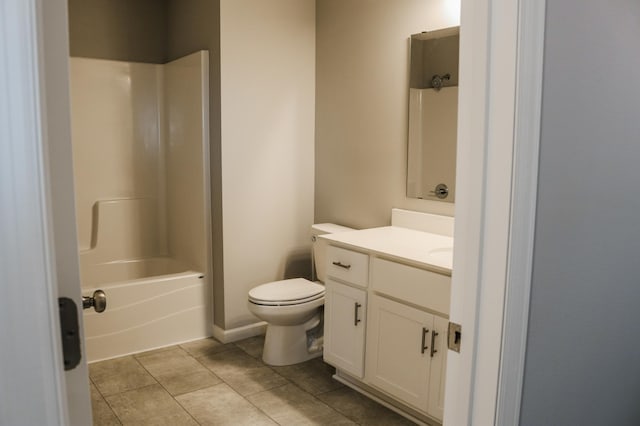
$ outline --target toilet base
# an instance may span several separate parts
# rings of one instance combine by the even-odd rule
[[[311,353],[308,350],[307,331],[317,326],[320,322],[320,314],[318,314],[303,324],[290,326],[268,324],[266,333],[262,359],[266,364],[274,366],[285,366],[300,363],[318,357],[322,355],[322,350],[317,350]]]

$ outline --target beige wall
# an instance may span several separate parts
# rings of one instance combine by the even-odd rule
[[[234,1],[168,0],[168,58],[172,59],[199,49],[210,51],[210,106],[212,209],[214,301],[214,323],[224,330],[257,321],[246,309],[247,291],[257,284],[283,278],[286,273],[297,274],[296,263],[309,267],[309,227],[313,221],[313,144],[315,51],[315,3],[311,0]]]
[[[140,62],[161,63],[166,62],[166,47],[167,43],[166,30],[167,13],[166,0],[69,0],[69,26],[70,52],[71,56]]]
[[[247,309],[247,293],[253,286],[283,278],[290,269],[292,275],[299,274],[295,267],[298,263],[309,269],[310,227],[313,222],[314,159],[315,29],[315,0],[221,0],[221,69],[222,193],[224,248],[225,328],[229,329],[258,321]]]
[[[317,34],[316,131],[315,222],[329,221],[360,228],[389,225],[391,207],[397,207],[426,212],[453,215],[453,204],[406,198],[406,151],[408,112],[409,36],[414,33],[459,25],[459,18],[451,7],[455,2],[448,0],[317,0]]]

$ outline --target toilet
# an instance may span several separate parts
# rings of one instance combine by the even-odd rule
[[[267,365],[280,366],[300,363],[322,355],[323,313],[325,290],[323,283],[325,278],[326,241],[317,238],[318,235],[350,231],[354,229],[329,223],[311,225],[312,241],[312,262],[318,281],[313,282],[303,278],[296,278],[272,282],[260,285],[250,290],[248,294],[248,308],[255,316],[268,323],[263,351],[263,360]]]

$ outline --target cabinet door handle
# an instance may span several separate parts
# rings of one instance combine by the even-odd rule
[[[347,270],[351,268],[351,265],[349,264],[344,264],[339,261],[336,261],[332,262],[332,264],[338,267],[342,268],[347,269]]]
[[[435,349],[435,337],[439,335],[435,330],[432,330],[431,341],[431,349],[430,356],[433,357],[435,353],[439,352]]]
[[[361,323],[361,319],[359,319],[358,315],[358,311],[361,306],[363,305],[359,304],[361,303],[355,302],[354,307],[354,326],[357,326],[360,321]]]
[[[428,346],[425,346],[426,341],[426,337],[429,332],[429,330],[423,327],[422,330],[422,337],[421,350],[421,354],[424,354],[425,352],[428,348]]]

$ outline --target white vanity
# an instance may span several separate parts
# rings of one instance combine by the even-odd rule
[[[325,235],[321,237],[328,241],[325,309],[324,360],[337,368],[335,379],[379,401],[414,420],[429,424],[441,424],[443,412],[453,237],[453,218],[404,211],[393,209],[392,226]]]

